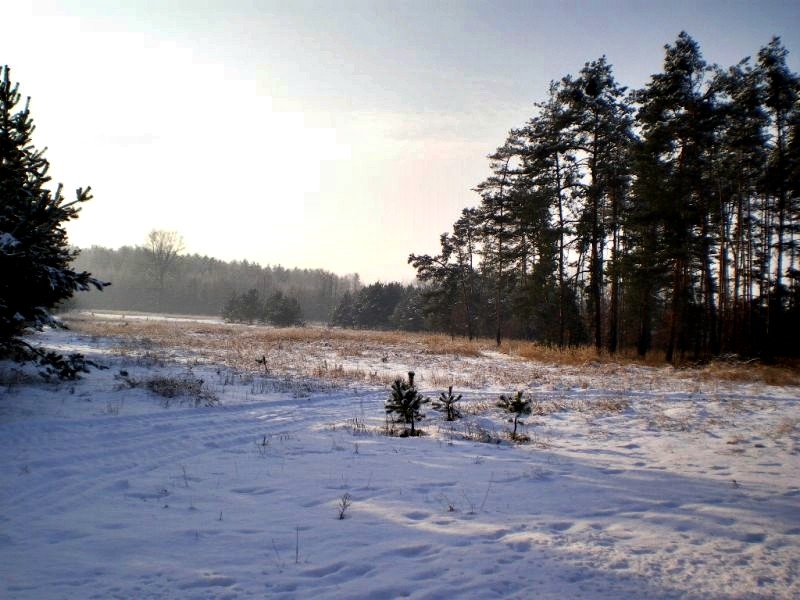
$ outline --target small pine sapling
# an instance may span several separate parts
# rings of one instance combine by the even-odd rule
[[[390,398],[385,401],[385,410],[388,416],[396,413],[398,420],[406,424],[410,424],[410,431],[406,430],[403,435],[406,436],[415,436],[420,433],[415,429],[415,422],[424,418],[424,414],[420,410],[422,405],[430,402],[430,398],[424,398],[417,390],[414,384],[414,372],[408,372],[408,382],[398,378],[392,385]]]
[[[433,402],[432,407],[435,409],[445,413],[445,421],[454,421],[462,416],[455,404],[462,399],[462,395],[454,396],[452,392],[452,386],[449,386],[447,392],[441,392],[439,399]]]
[[[532,402],[530,398],[523,398],[523,391],[519,391],[513,396],[501,395],[499,400],[497,406],[510,413],[515,414],[513,419],[514,427],[512,435],[512,439],[517,439],[517,427],[518,423],[525,424],[519,420],[522,415],[530,414],[532,409]]]

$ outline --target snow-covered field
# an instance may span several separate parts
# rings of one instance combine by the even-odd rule
[[[37,340],[66,351],[78,350],[105,366],[76,382],[46,383],[3,362],[0,370],[0,597],[34,599],[80,598],[607,598],[800,598],[800,389],[699,378],[665,368],[606,364],[571,366],[537,364],[492,352],[470,357],[424,354],[397,346],[382,352],[341,353],[322,340],[276,346],[268,368],[237,366],[199,344],[185,348],[63,331],[47,331]],[[463,397],[464,419],[449,424],[428,406],[420,439],[383,436],[386,381],[415,369],[425,395],[437,396],[451,380]],[[535,413],[526,419],[527,443],[510,443],[508,418],[494,406],[499,393],[525,389],[536,399]],[[213,322],[197,323],[196,339],[215,335]],[[339,374],[366,373],[362,384]]]

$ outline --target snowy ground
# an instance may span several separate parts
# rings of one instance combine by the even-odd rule
[[[421,438],[383,436],[385,385],[312,378],[303,370],[266,374],[216,363],[196,350],[138,351],[105,338],[66,332],[45,332],[42,341],[65,350],[76,349],[108,367],[76,382],[49,384],[0,362],[0,597],[34,599],[83,598],[632,598],[800,598],[800,391],[796,388],[693,379],[666,369],[626,366],[565,367],[529,363],[497,354],[462,359],[420,355],[394,348],[388,356],[358,356],[362,368],[401,375],[411,368],[421,373],[423,392],[436,397],[450,377],[463,397],[465,418],[451,425],[428,408]],[[499,391],[532,391],[539,414],[527,418],[527,444],[510,443],[506,418],[494,405]],[[319,360],[287,346],[284,352],[295,361]],[[351,503],[339,517],[346,494]]]

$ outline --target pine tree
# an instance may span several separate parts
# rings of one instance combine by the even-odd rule
[[[625,89],[617,84],[605,56],[597,60],[587,63],[576,78],[567,77],[563,79],[559,97],[566,107],[564,119],[570,135],[568,143],[573,151],[582,158],[581,166],[585,172],[586,182],[582,190],[585,200],[580,222],[581,246],[589,248],[589,302],[595,347],[599,353],[603,345],[603,327],[604,249],[606,237],[610,237],[612,262],[610,322],[608,348],[613,353],[617,347],[618,280],[617,269],[619,260],[620,208],[627,184],[626,155],[632,138],[630,114],[632,110],[624,98]]]
[[[456,405],[461,399],[462,395],[455,396],[452,391],[452,386],[449,386],[447,392],[442,392],[438,400],[433,402],[432,406],[434,409],[445,413],[445,419],[448,421],[454,421],[462,416]]]
[[[346,291],[341,297],[332,312],[330,319],[330,324],[336,326],[351,328],[355,327],[354,297],[350,291]]]
[[[515,201],[513,195],[515,191],[514,179],[518,172],[512,162],[520,153],[517,136],[512,132],[505,144],[489,157],[492,175],[478,185],[474,190],[481,195],[482,201],[478,213],[482,223],[483,245],[483,270],[488,279],[494,279],[494,296],[491,300],[494,306],[495,344],[500,345],[503,332],[504,318],[507,307],[506,299],[514,281],[511,275],[515,258],[514,249],[511,245],[515,223],[513,208]]]
[[[644,170],[636,175],[649,181],[651,197],[636,199],[650,202],[658,221],[659,249],[663,265],[671,271],[670,305],[666,356],[667,362],[672,362],[694,345],[696,355],[707,351],[709,335],[716,321],[715,286],[711,264],[712,239],[709,224],[709,182],[716,124],[716,101],[714,88],[709,86],[706,76],[711,69],[702,58],[699,46],[687,33],[681,32],[674,45],[665,47],[664,72],[653,76],[646,87],[635,94],[640,106],[638,118],[643,134],[643,143],[640,147],[639,166]],[[706,313],[699,317],[700,310]]]
[[[725,352],[751,353],[754,349],[751,343],[753,331],[754,249],[755,232],[760,226],[757,210],[760,183],[766,168],[767,154],[767,114],[764,108],[763,90],[761,73],[746,59],[716,76],[716,85],[724,95],[720,107],[725,122],[720,135],[715,170],[717,181],[719,231],[718,276],[720,323],[718,347]]]
[[[45,187],[51,179],[48,175],[49,162],[44,158],[44,151],[35,150],[31,138],[34,128],[29,109],[29,97],[20,111],[17,107],[20,97],[17,85],[10,82],[10,69],[6,66],[0,69],[0,274],[0,354],[24,361],[35,360],[59,376],[73,378],[85,367],[81,356],[74,355],[66,359],[58,354],[34,347],[20,338],[26,331],[61,325],[51,312],[59,303],[71,297],[75,291],[83,291],[92,288],[102,289],[109,284],[92,277],[89,272],[77,272],[70,267],[78,252],[69,247],[63,223],[78,217],[81,204],[91,199],[90,188],[77,190],[75,200],[66,202],[60,184],[54,193]]]
[[[284,295],[281,291],[275,291],[267,300],[265,308],[265,319],[275,326],[292,326],[302,324],[302,310],[299,303],[296,298]]]
[[[223,309],[223,317],[226,321],[252,323],[257,320],[262,322],[267,320],[267,313],[264,301],[261,298],[257,289],[252,288],[245,293],[239,294],[233,293]]]
[[[460,218],[453,224],[453,234],[443,233],[440,238],[441,254],[436,256],[411,254],[407,260],[417,271],[417,280],[430,284],[424,294],[428,302],[429,309],[435,311],[440,307],[444,322],[449,322],[451,331],[455,330],[456,324],[452,322],[455,317],[452,309],[458,307],[463,314],[463,323],[466,335],[471,341],[475,335],[476,306],[479,302],[479,293],[478,276],[474,266],[479,224],[476,209],[464,209]]]
[[[574,283],[577,279],[568,275],[568,256],[574,247],[574,198],[579,185],[579,171],[574,149],[569,143],[570,136],[565,126],[567,108],[559,97],[559,84],[554,82],[550,85],[548,101],[536,104],[540,114],[530,120],[520,132],[525,138],[522,159],[523,177],[531,192],[528,196],[536,201],[528,203],[527,217],[528,227],[536,230],[537,260],[526,285],[527,310],[532,313],[537,339],[551,343],[556,342],[560,348],[582,342],[582,329],[578,315]],[[534,222],[529,222],[532,215],[537,217]]]
[[[791,159],[789,152],[790,127],[792,120],[797,118],[800,77],[789,70],[787,63],[788,52],[783,46],[779,38],[774,37],[768,45],[759,51],[758,64],[764,83],[765,106],[771,119],[772,146],[765,178],[767,194],[772,198],[769,208],[771,213],[769,221],[770,227],[766,234],[768,240],[767,251],[775,259],[774,282],[769,293],[767,310],[768,328],[766,335],[769,345],[768,352],[774,352],[783,342],[793,346],[796,342],[795,338],[782,339],[787,324],[783,322],[786,294],[784,279],[793,267],[795,252],[792,231],[796,227],[792,222],[795,215],[790,196]],[[768,280],[774,276],[770,269],[767,274]]]
[[[512,439],[517,437],[517,429],[518,423],[524,424],[520,419],[523,415],[532,413],[532,402],[530,398],[525,398],[522,391],[517,391],[514,396],[501,395],[497,403],[497,406],[514,415],[513,420],[514,427],[512,435]]]
[[[391,396],[385,401],[385,410],[388,415],[397,414],[399,420],[406,424],[410,424],[410,431],[405,432],[405,435],[415,436],[419,434],[415,428],[415,422],[422,419],[425,415],[421,411],[422,405],[430,402],[430,398],[424,398],[417,390],[414,384],[414,371],[408,373],[408,382],[398,378],[393,384],[391,390]]]

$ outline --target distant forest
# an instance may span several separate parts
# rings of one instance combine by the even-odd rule
[[[76,269],[92,272],[102,279],[113,283],[102,292],[77,294],[71,302],[70,307],[138,311],[155,311],[180,314],[221,315],[234,296],[256,290],[260,298],[266,299],[278,292],[299,302],[304,320],[326,322],[344,293],[357,291],[361,286],[357,275],[339,276],[320,269],[289,269],[278,266],[263,266],[247,261],[226,262],[204,256],[179,254],[181,246],[179,240],[164,240],[163,235],[171,232],[153,232],[162,236],[155,244],[115,249],[92,247],[81,251],[74,263]]]
[[[561,347],[588,344],[611,354],[627,348],[642,355],[657,348],[671,362],[702,359],[725,353],[768,357],[800,354],[800,114],[798,76],[787,67],[787,52],[778,38],[729,69],[705,63],[697,42],[683,32],[672,45],[666,45],[663,67],[642,89],[630,91],[618,84],[605,57],[586,63],[580,72],[552,83],[545,100],[535,105],[534,116],[519,128],[511,130],[504,144],[490,157],[491,175],[474,189],[480,196],[479,206],[465,209],[449,233],[441,235],[441,253],[408,257],[423,284],[425,313],[436,327],[469,336],[526,337]]]

